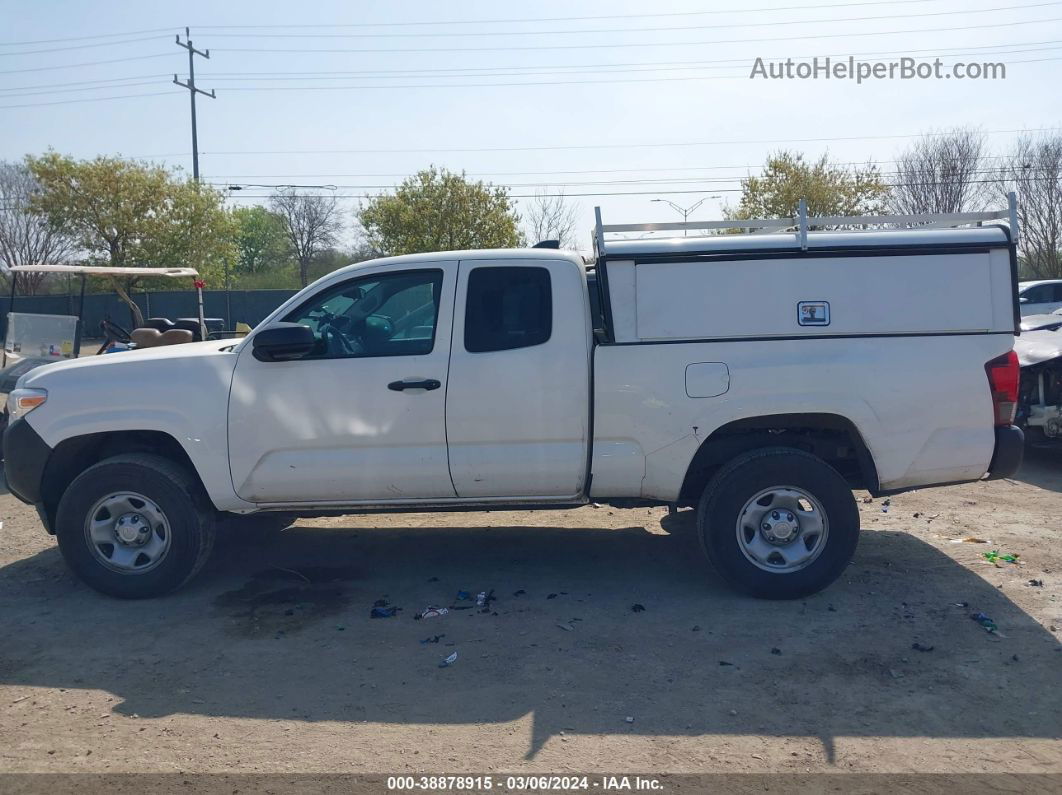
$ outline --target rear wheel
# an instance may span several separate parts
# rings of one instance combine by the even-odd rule
[[[214,542],[214,518],[212,509],[198,481],[182,467],[163,457],[145,454],[131,454],[109,458],[85,470],[68,487],[60,501],[56,519],[56,533],[61,551],[68,564],[83,581],[102,593],[123,598],[143,598],[161,595],[177,588],[193,577],[206,562]]]
[[[859,514],[851,489],[838,472],[816,456],[788,448],[766,448],[742,454],[719,471],[706,488],[698,507],[698,529],[704,552],[721,576],[736,589],[761,598],[786,599],[803,597],[823,589],[839,577],[854,555],[859,533]]]

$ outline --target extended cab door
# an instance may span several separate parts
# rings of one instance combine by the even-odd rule
[[[451,476],[461,498],[544,496],[572,499],[583,492],[587,468],[589,413],[590,324],[586,280],[580,264],[564,259],[504,259],[496,260],[462,260],[459,271],[446,414]]]
[[[251,343],[241,348],[229,400],[229,443],[231,475],[236,493],[245,500],[264,503],[383,501],[456,496],[448,472],[444,413],[457,261],[441,261],[368,269],[346,280],[322,288],[282,318],[309,326],[318,338],[314,352],[296,361],[262,362],[254,357]]]

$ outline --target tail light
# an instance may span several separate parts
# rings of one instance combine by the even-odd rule
[[[985,368],[989,382],[993,403],[995,426],[1006,426],[1012,424],[1014,420],[1018,399],[1020,371],[1017,355],[1013,350],[986,363]]]

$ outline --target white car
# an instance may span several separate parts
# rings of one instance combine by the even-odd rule
[[[1062,308],[1062,280],[1033,280],[1035,281],[1021,281],[1018,286],[1018,297],[1020,308],[1020,314],[1024,316],[1031,315],[1050,314]]]
[[[656,228],[651,225],[596,226],[594,259],[548,248],[441,252],[373,260],[333,272],[289,299],[244,339],[195,343],[57,363],[26,374],[8,399],[12,420],[4,439],[9,491],[34,505],[76,574],[100,591],[123,597],[153,596],[174,589],[196,574],[210,552],[217,520],[234,514],[283,515],[334,512],[553,508],[588,504],[696,506],[700,544],[720,575],[737,588],[763,598],[797,598],[817,591],[839,577],[852,558],[860,532],[853,487],[879,494],[1014,474],[1022,458],[1023,434],[1013,423],[1018,383],[1013,245],[1006,227],[814,233],[809,218],[797,232],[607,241],[606,234]],[[863,219],[830,219],[826,223],[859,226]]]

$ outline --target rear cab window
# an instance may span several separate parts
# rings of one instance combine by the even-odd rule
[[[545,267],[497,267],[489,266],[472,269],[468,278],[465,312],[464,343],[466,351],[476,353],[518,349],[543,344],[550,339],[552,331],[552,297],[550,273]]]

